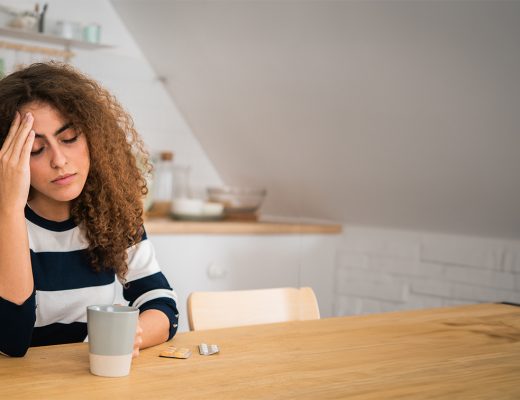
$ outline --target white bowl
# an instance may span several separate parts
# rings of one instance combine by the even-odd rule
[[[176,216],[211,217],[215,217],[219,216],[223,214],[223,205],[219,203],[211,202],[207,202],[203,200],[199,199],[182,198],[178,198],[173,200],[172,205],[172,213]]]

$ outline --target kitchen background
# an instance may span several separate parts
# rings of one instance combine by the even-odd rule
[[[70,62],[108,87],[133,116],[137,127],[152,151],[169,150],[175,152],[175,163],[192,166],[191,184],[196,191],[208,186],[227,184],[267,187],[268,194],[261,213],[299,220],[325,220],[343,224],[341,235],[151,235],[163,268],[183,299],[192,290],[316,284],[323,316],[344,315],[490,301],[520,302],[520,181],[520,133],[520,46],[520,2],[494,1],[467,2],[457,1],[358,1],[237,1],[52,0],[46,13],[46,26],[49,30],[58,20],[101,25],[101,42],[113,47],[94,50],[70,49],[76,54]],[[37,61],[37,57],[0,49],[6,71],[15,63]],[[35,1],[0,1],[0,5],[33,10]]]

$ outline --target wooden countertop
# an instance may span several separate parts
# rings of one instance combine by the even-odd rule
[[[357,399],[362,400],[401,399],[520,399],[520,307],[501,304],[480,304],[467,306],[282,323],[180,333],[169,342],[142,351],[140,356],[133,361],[130,376],[118,378],[95,377],[89,373],[88,344],[82,343],[30,348],[25,358],[0,357],[0,377],[1,397],[8,399],[139,399]],[[159,353],[170,345],[190,348],[194,354],[187,360],[160,358]],[[212,356],[200,356],[196,345],[203,343],[220,345],[220,353]]]
[[[164,218],[147,218],[144,223],[147,234],[338,234],[342,232],[342,225],[329,223],[294,222],[268,219],[268,218],[257,221],[230,221],[226,220],[220,221],[201,222],[189,221],[182,221]]]

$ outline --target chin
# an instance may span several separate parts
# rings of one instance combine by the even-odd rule
[[[77,191],[79,192],[75,192],[69,195],[64,196],[64,200],[62,201],[71,201],[76,199],[80,196],[81,192],[82,191]]]
[[[69,189],[59,191],[53,193],[48,196],[56,201],[66,202],[74,200],[80,196],[82,190],[81,189],[71,188],[67,188]]]

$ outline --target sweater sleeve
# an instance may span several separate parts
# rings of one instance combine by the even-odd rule
[[[0,330],[0,352],[6,355],[14,357],[23,357],[26,353],[31,344],[33,330],[36,318],[35,308],[36,310],[35,292],[21,305],[18,305],[0,297],[0,314],[2,321],[2,327]]]
[[[174,336],[177,330],[179,314],[177,308],[177,296],[170,286],[168,281],[161,271],[156,259],[154,249],[152,244],[147,238],[144,232],[142,241],[128,249],[128,271],[125,282],[122,282],[123,286],[123,295],[130,305],[139,308],[140,312],[150,309],[154,309],[162,311],[168,318],[170,323],[170,327],[168,340]]]

